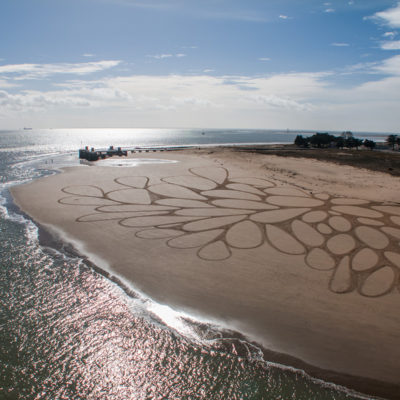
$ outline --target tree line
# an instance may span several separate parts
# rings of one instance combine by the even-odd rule
[[[294,141],[294,144],[300,147],[306,148],[310,147],[319,148],[335,147],[340,149],[345,148],[353,149],[354,148],[358,149],[361,145],[371,150],[373,150],[376,146],[376,142],[368,139],[363,140],[361,139],[355,138],[351,132],[344,132],[339,136],[335,136],[328,133],[318,133],[318,132],[311,136],[305,137],[301,135],[297,135]],[[386,144],[394,150],[396,145],[400,151],[400,136],[396,135],[389,135],[386,140]]]

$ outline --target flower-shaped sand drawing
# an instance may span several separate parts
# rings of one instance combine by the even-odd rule
[[[127,176],[114,179],[120,188],[106,193],[101,187],[79,185],[66,187],[61,190],[68,195],[60,199],[59,203],[65,205],[84,205],[93,207],[93,212],[79,217],[76,222],[117,221],[122,227],[135,228],[135,235],[142,239],[164,239],[169,247],[180,249],[193,249],[200,259],[218,261],[228,259],[235,251],[256,249],[266,242],[280,252],[289,255],[304,256],[305,263],[312,269],[330,272],[329,290],[336,293],[348,293],[355,290],[363,296],[376,297],[400,290],[400,204],[385,204],[341,197],[334,198],[325,193],[313,194],[294,187],[281,187],[266,179],[252,177],[232,178],[226,169],[218,167],[191,168],[186,175],[162,178],[160,183],[150,185],[148,177]]]

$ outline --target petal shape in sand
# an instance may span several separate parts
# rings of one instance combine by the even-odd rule
[[[345,218],[341,216],[334,216],[330,218],[328,222],[331,227],[335,230],[341,232],[345,232],[349,231],[352,227],[351,223]]]
[[[310,197],[308,193],[306,193],[301,190],[295,188],[289,187],[275,187],[273,188],[265,189],[264,192],[268,194],[280,196],[287,196],[306,197]]]
[[[226,236],[226,240],[230,246],[244,249],[253,248],[257,247],[262,244],[264,238],[263,234],[258,226],[253,222],[247,220],[235,224],[227,231]]]
[[[163,226],[163,225],[167,226],[171,226],[172,224],[176,224],[185,223],[189,221],[194,221],[200,218],[193,217],[171,216],[148,216],[146,217],[139,217],[127,218],[121,221],[121,226],[132,227],[140,227]]]
[[[128,218],[146,216],[161,215],[169,213],[167,212],[132,212],[110,213],[104,213],[101,212],[92,214],[82,216],[77,219],[77,222],[96,222],[101,221],[118,220],[122,220]]]
[[[223,168],[219,167],[201,167],[197,168],[193,168],[189,171],[198,176],[209,179],[219,184],[222,184],[226,179],[228,175],[227,170]]]
[[[343,293],[350,292],[353,286],[352,275],[350,267],[349,256],[345,256],[340,262],[333,275],[330,282],[330,288],[333,292],[338,293]]]
[[[159,205],[164,205],[173,207],[186,208],[207,208],[214,207],[204,202],[196,200],[180,199],[171,198],[169,199],[161,199],[156,201],[155,203]]]
[[[396,224],[396,225],[400,225],[400,217],[395,216],[391,216],[390,218],[392,222]]]
[[[358,205],[369,204],[369,201],[360,199],[342,198],[335,198],[331,200],[331,203],[337,205]]]
[[[273,246],[280,251],[285,253],[292,254],[304,254],[305,250],[304,246],[288,233],[282,229],[275,226],[267,224],[266,227],[266,234],[268,239]]]
[[[352,269],[355,271],[359,272],[368,270],[376,266],[379,260],[379,258],[375,251],[369,248],[364,248],[359,251],[356,254],[353,258],[351,265]]]
[[[235,216],[219,217],[212,218],[202,219],[198,221],[188,223],[183,226],[183,229],[187,231],[200,231],[213,229],[233,224],[242,220],[247,217],[244,215]],[[180,217],[183,218],[185,217]]]
[[[311,226],[299,220],[294,220],[291,226],[294,234],[298,240],[309,246],[315,247],[320,246],[324,243],[325,239],[320,233]]]
[[[116,203],[112,201],[104,198],[94,197],[71,196],[70,196],[59,199],[58,202],[61,204],[69,205],[90,206],[116,205],[114,204]]]
[[[302,220],[307,223],[313,223],[320,222],[326,219],[328,215],[327,212],[323,211],[312,211],[308,213],[304,215],[303,214]]]
[[[374,228],[367,226],[356,227],[355,232],[358,238],[367,245],[372,248],[377,249],[384,249],[389,244],[389,240],[386,235]]]
[[[396,266],[400,268],[400,254],[395,252],[388,251],[384,253],[385,257],[390,261]]]
[[[248,200],[255,201],[260,200],[262,199],[258,196],[254,194],[232,190],[220,190],[216,189],[218,190],[202,191],[201,194],[208,197],[213,197],[229,199]]]
[[[256,210],[270,210],[277,209],[278,207],[267,204],[263,202],[255,201],[244,200],[226,199],[222,199],[220,200],[216,200],[212,201],[212,204],[218,207],[231,208],[243,209]]]
[[[323,205],[324,203],[323,201],[316,199],[309,198],[297,196],[269,196],[266,200],[268,203],[279,206],[292,207],[315,207]]]
[[[225,186],[227,187],[225,188],[233,190],[246,192],[256,194],[262,196],[264,196],[264,193],[258,189],[253,187],[249,185],[237,183],[232,183]]]
[[[400,216],[400,207],[398,206],[374,206],[373,209],[384,212],[386,213]]]
[[[271,182],[267,180],[260,178],[244,177],[240,177],[242,178],[230,178],[231,183],[232,182],[241,183],[261,188],[265,188],[274,187],[275,185]]]
[[[135,212],[150,211],[154,212],[161,211],[170,211],[178,209],[175,207],[161,206],[149,204],[144,205],[138,204],[117,204],[116,206],[114,201],[112,205],[108,205],[97,207],[96,210],[104,213],[127,212]]]
[[[342,205],[344,206],[333,206],[331,209],[340,213],[356,216],[360,217],[373,218],[378,218],[383,216],[383,214],[377,211],[375,211],[369,208],[365,208],[356,206],[346,205]]]
[[[321,233],[326,235],[331,234],[333,230],[332,229],[331,227],[324,223],[319,223],[317,226],[317,230]]]
[[[107,193],[107,197],[112,200],[128,204],[151,204],[151,200],[148,192],[144,189],[138,189],[131,188],[127,189],[123,189],[114,191]]]
[[[371,273],[364,281],[360,290],[361,294],[368,297],[376,297],[381,296],[391,291],[393,287],[394,283],[395,273],[392,267],[384,266]]]
[[[381,226],[382,226],[385,224],[381,221],[368,218],[359,217],[358,219],[357,217],[357,221],[364,225]]]
[[[309,208],[297,208],[295,209],[283,209],[268,211],[261,212],[250,216],[250,219],[257,222],[268,223],[274,223],[283,222],[298,216],[310,210]]]
[[[209,244],[199,250],[197,254],[201,258],[205,260],[214,261],[218,261],[226,259],[230,257],[231,253],[225,243],[221,241],[217,241]]]
[[[198,194],[192,190],[181,186],[172,184],[165,183],[163,184],[158,184],[150,186],[148,190],[156,194],[172,198],[176,198],[196,200],[206,200],[206,198]]]
[[[327,248],[333,253],[339,255],[343,255],[348,253],[354,249],[356,245],[356,243],[352,236],[347,234],[339,234],[330,238],[327,243]]]
[[[211,242],[217,238],[220,234],[225,231],[222,229],[218,229],[216,230],[204,231],[191,234],[185,234],[176,238],[171,239],[167,243],[170,247],[177,248],[194,248],[199,247]]]
[[[134,188],[142,189],[145,188],[148,182],[148,178],[147,177],[139,176],[138,177],[132,176],[124,176],[126,177],[122,177],[115,179],[115,182],[122,185]]]
[[[72,185],[74,186],[69,186],[62,189],[63,192],[68,194],[80,196],[97,197],[101,198],[105,195],[102,189],[98,187],[90,185]]]
[[[309,266],[314,269],[321,270],[330,270],[334,268],[335,264],[335,262],[333,258],[324,250],[319,248],[315,248],[310,251],[306,257],[306,261]]]
[[[230,209],[220,208],[214,207],[216,208],[197,208],[183,209],[179,210],[174,213],[175,215],[190,216],[216,217],[222,216],[239,215],[252,214],[254,211],[239,209]]]
[[[327,200],[331,197],[328,194],[324,193],[317,193],[313,195],[315,196],[314,197],[319,199],[322,200]]]
[[[394,237],[395,238],[400,240],[400,229],[395,228],[391,227],[382,227],[381,230],[387,234]]]
[[[192,175],[186,176],[169,177],[161,179],[164,182],[177,185],[182,186],[193,189],[202,190],[212,190],[217,186],[215,182],[207,179]]]
[[[152,229],[148,229],[137,232],[135,235],[136,236],[143,239],[163,239],[175,237],[180,236],[184,234],[183,232],[179,230],[169,229],[163,229],[156,228]]]

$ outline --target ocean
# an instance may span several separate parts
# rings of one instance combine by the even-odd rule
[[[78,256],[66,245],[50,246],[49,241],[39,240],[39,228],[13,204],[8,188],[54,173],[58,167],[78,165],[77,149],[86,145],[101,149],[111,145],[123,147],[201,145],[243,143],[292,143],[298,132],[263,130],[80,129],[0,131],[0,366],[0,399],[105,399],[110,400],[143,399],[319,399],[365,399],[369,398],[333,384],[312,378],[302,371],[265,360],[260,349],[232,332],[232,336],[216,321],[198,321],[194,316],[184,315],[152,300],[119,282]]]

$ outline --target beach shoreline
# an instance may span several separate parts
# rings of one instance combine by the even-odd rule
[[[320,310],[315,309],[307,312],[302,316],[309,318],[313,327],[305,327],[301,319],[295,318],[296,310],[288,292],[281,293],[278,287],[288,276],[297,274],[287,270],[278,273],[277,283],[263,288],[262,284],[255,288],[249,286],[254,283],[254,276],[259,275],[256,280],[277,277],[272,271],[266,273],[259,261],[266,251],[273,255],[272,259],[282,267],[281,263],[293,259],[300,263],[299,257],[293,254],[283,257],[274,253],[270,246],[265,245],[248,250],[246,255],[240,255],[235,245],[231,250],[232,255],[228,261],[195,260],[207,271],[194,267],[189,274],[184,265],[178,266],[179,271],[174,272],[176,265],[185,258],[184,264],[194,261],[192,247],[178,248],[165,247],[164,239],[150,239],[171,257],[169,264],[155,255],[150,263],[160,263],[153,271],[149,271],[148,253],[152,250],[152,245],[146,245],[136,254],[135,248],[130,247],[124,255],[117,255],[117,262],[112,256],[112,246],[104,246],[106,240],[117,240],[123,250],[132,240],[131,232],[135,231],[135,227],[129,226],[129,235],[126,227],[117,224],[111,229],[105,228],[100,237],[100,242],[105,248],[97,252],[99,244],[89,243],[90,251],[108,258],[114,272],[127,278],[141,290],[157,301],[178,308],[186,308],[189,312],[195,310],[202,314],[220,318],[240,331],[245,333],[245,337],[260,337],[272,320],[280,326],[274,330],[275,337],[264,337],[261,341],[255,340],[265,349],[269,349],[268,342],[272,342],[271,350],[263,350],[267,360],[289,365],[303,369],[312,376],[343,385],[364,393],[394,398],[400,387],[396,377],[400,366],[393,360],[389,360],[389,366],[381,360],[385,366],[381,368],[385,371],[395,368],[388,380],[375,379],[371,376],[357,377],[347,371],[338,371],[338,362],[332,364],[335,369],[312,367],[313,361],[320,357],[312,353],[304,363],[297,355],[310,350],[301,340],[296,344],[302,348],[300,352],[291,352],[288,344],[297,334],[292,330],[299,328],[299,332],[305,334],[309,331],[314,332],[314,340],[327,332],[333,327],[331,322],[320,328],[316,325],[321,322]],[[82,233],[82,224],[76,221],[89,210],[93,214],[93,204],[79,204],[75,207],[59,202],[67,193],[61,191],[76,183],[94,187],[88,183],[95,179],[97,184],[109,180],[103,188],[105,193],[115,192],[122,181],[118,181],[121,170],[99,167],[94,168],[80,167],[67,169],[60,175],[43,178],[30,184],[12,188],[12,193],[17,205],[42,226],[61,226],[68,231],[68,235],[77,236],[79,240],[90,242],[95,235],[98,242],[98,224],[114,225],[115,219],[110,218],[106,221],[87,221],[93,227]],[[303,168],[303,175],[291,176],[292,161],[285,160],[284,165],[272,157],[266,162],[263,156],[243,154],[239,156],[229,149],[204,149],[165,154],[161,157],[181,159],[179,165],[165,167],[168,171],[164,172],[161,178],[179,176],[188,170],[218,168],[228,169],[238,176],[246,170],[253,179],[255,174],[262,174],[263,179],[268,178],[284,187],[296,185],[295,190],[309,190],[313,192],[324,193],[322,181],[312,183],[317,178],[307,175],[307,168]],[[388,188],[377,193],[371,189],[374,183],[370,181],[371,187],[356,188],[357,184],[346,192],[346,175],[339,174],[342,180],[336,179],[334,187],[330,181],[330,191],[342,196],[354,197],[354,193],[362,193],[362,198],[372,202],[395,200],[397,186],[387,184]],[[392,313],[398,303],[398,289],[374,299],[373,311],[385,309]],[[325,305],[329,306],[340,305],[344,310],[347,304],[339,304],[337,297],[351,296],[354,301],[358,302],[357,307],[365,305],[365,300],[353,293],[335,294],[329,293],[329,300]],[[298,280],[304,284],[311,278],[309,290],[315,289],[314,285],[321,285],[321,278],[314,276],[307,270],[295,278],[292,283]],[[352,336],[350,326],[328,340],[330,345],[319,344],[326,354],[334,354],[333,349],[328,347],[342,334],[353,339],[352,345],[358,341]],[[147,179],[155,181],[154,185],[162,185],[157,167],[147,167]],[[228,278],[226,284],[222,284],[220,278],[225,275],[211,270],[220,264],[224,264],[225,271],[234,270]],[[283,307],[279,307],[278,311],[273,309],[279,304],[279,299],[274,299],[271,305],[264,306],[275,296],[282,296],[281,300],[292,308],[285,317]],[[249,265],[257,271],[250,271],[248,266],[243,266],[244,272],[237,269],[237,262],[242,262],[250,254]],[[124,266],[124,262],[133,258],[143,265],[136,266],[133,271]],[[360,349],[373,345],[372,335],[363,340]],[[313,295],[313,301],[328,290],[323,288],[318,287]],[[212,289],[199,290],[198,281],[213,285]],[[397,319],[393,324],[387,324],[385,335],[395,334],[390,328],[399,323]],[[146,204],[141,197],[144,189],[136,187],[134,191],[138,195],[142,205]],[[281,341],[277,340],[277,336],[286,330],[293,331]],[[144,172],[139,169],[128,171],[138,178],[144,177],[138,172]],[[168,200],[170,193],[164,191],[158,201]],[[260,323],[255,322],[263,310],[267,314]],[[366,320],[358,327],[361,328],[372,323],[365,314]],[[199,175],[193,175],[200,186],[205,183]],[[351,367],[354,371],[363,369],[360,362]],[[382,371],[372,371],[367,374],[382,377]],[[342,364],[347,357],[341,354],[335,356]],[[133,241],[142,245],[146,241],[136,236]],[[296,298],[301,301],[301,287],[297,287]],[[331,309],[332,316],[343,323],[340,317]],[[290,350],[286,353],[295,356],[286,356],[281,350],[286,347]],[[95,198],[91,194],[85,193],[86,200]],[[231,295],[227,291],[233,288],[238,292]],[[268,164],[267,173],[259,168]],[[161,275],[167,282],[160,284],[159,280]],[[147,218],[152,216],[140,214],[139,218]],[[48,207],[43,213],[43,200]],[[392,338],[391,343],[397,343],[398,337]],[[130,190],[127,185],[125,181],[123,190]],[[315,168],[314,164],[310,166],[303,162],[303,166]],[[239,275],[239,280],[235,280],[235,270]],[[249,300],[249,304],[241,304],[244,299]],[[218,310],[213,310],[214,304],[219,304]],[[365,359],[376,359],[377,351],[373,356]],[[144,158],[155,155],[140,155]],[[252,293],[255,301],[249,299]],[[251,326],[250,330],[240,328]],[[137,210],[133,212],[151,212]],[[165,216],[161,213],[158,218]],[[196,280],[192,279],[195,273]],[[217,175],[213,178],[219,179]],[[239,308],[239,312],[234,311]]]

